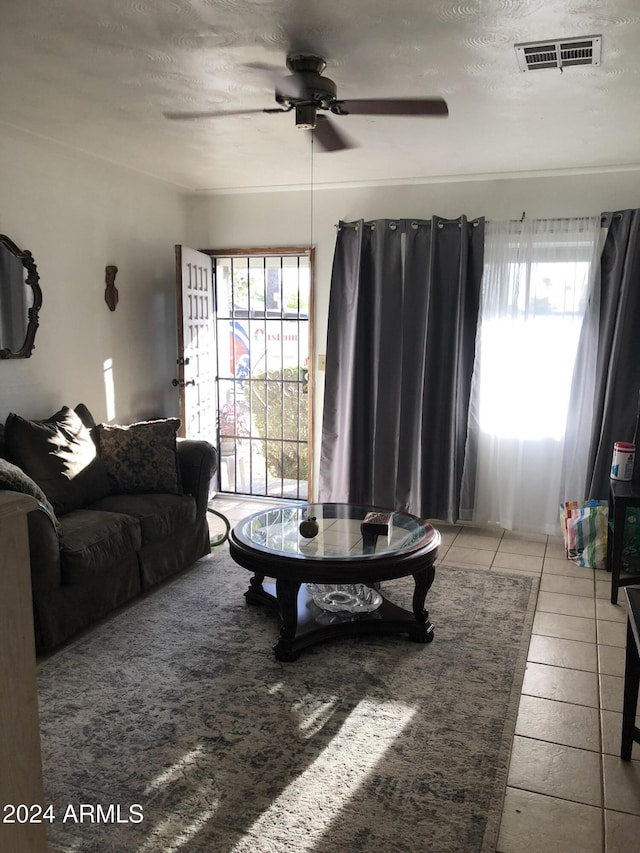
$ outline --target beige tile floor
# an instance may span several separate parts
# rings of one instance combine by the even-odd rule
[[[581,568],[565,559],[561,539],[542,535],[525,536],[491,529],[433,523],[441,531],[442,541],[438,562],[467,566],[491,572],[520,573],[540,577],[540,585],[511,758],[497,853],[629,853],[640,849],[640,745],[634,745],[631,763],[622,762],[619,757],[626,629],[626,612],[622,590],[617,607],[610,603],[610,580],[607,572]],[[266,502],[218,496],[211,505],[230,519],[232,525],[241,518],[264,507]]]

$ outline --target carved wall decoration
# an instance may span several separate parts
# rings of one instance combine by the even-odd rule
[[[106,285],[105,294],[105,300],[109,308],[112,312],[114,311],[118,302],[119,296],[117,288],[115,286],[115,279],[118,269],[116,265],[108,265],[105,269],[105,281]]]

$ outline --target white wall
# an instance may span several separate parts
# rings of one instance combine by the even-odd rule
[[[315,356],[325,351],[329,291],[336,225],[340,220],[387,218],[427,218],[437,215],[452,219],[464,214],[471,218],[482,216],[495,220],[519,219],[525,211],[528,218],[539,218],[596,215],[606,210],[640,207],[640,170],[600,172],[602,173],[445,181],[399,186],[314,188],[312,218],[310,190],[279,192],[234,193],[191,196],[187,209],[187,243],[195,248],[228,248],[309,245],[311,239],[316,248],[315,337]],[[319,458],[323,388],[322,375],[316,371],[314,402],[315,471]]]
[[[0,133],[0,232],[10,237],[20,248],[32,251],[38,270],[44,299],[33,354],[29,360],[0,360],[0,422],[11,410],[27,417],[47,417],[62,406],[85,402],[98,420],[107,420],[104,374],[104,361],[113,359],[116,423],[152,416],[177,414],[177,392],[169,385],[175,369],[176,345],[174,244],[185,241],[185,200],[179,191],[160,182],[4,128]],[[104,300],[105,265],[116,264],[119,301],[116,311],[110,312]]]

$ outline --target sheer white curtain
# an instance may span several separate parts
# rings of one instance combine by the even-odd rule
[[[596,345],[588,348],[587,360],[576,366],[579,337],[594,333],[592,321],[597,312],[597,261],[600,242],[600,217],[575,219],[490,222],[486,224],[484,270],[471,397],[460,516],[466,520],[494,523],[508,529],[553,533],[559,532],[559,505],[562,500],[584,498],[590,424],[582,423],[567,433],[570,399],[573,412],[582,412],[585,423],[589,418],[594,385]]]

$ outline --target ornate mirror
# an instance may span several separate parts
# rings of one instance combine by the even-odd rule
[[[6,236],[0,234],[0,359],[27,358],[31,356],[35,335],[38,325],[38,315],[42,302],[42,297],[36,265],[30,252],[21,250]]]

